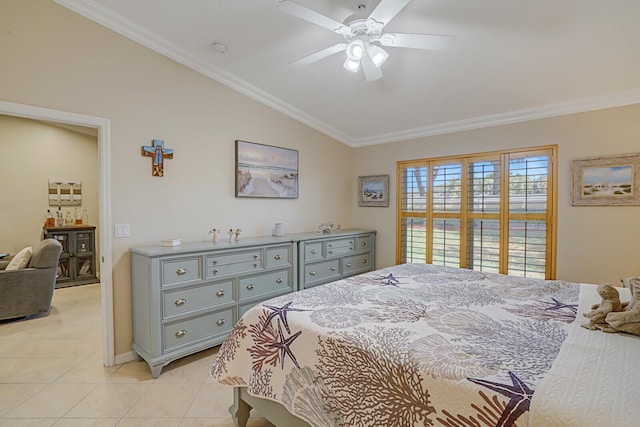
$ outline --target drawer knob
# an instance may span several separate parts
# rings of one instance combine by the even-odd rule
[[[213,265],[217,265],[217,263],[218,261],[214,259],[213,261]]]
[[[314,249],[310,251],[312,255],[313,254],[317,254],[317,250]]]
[[[213,272],[215,274],[219,272],[219,270],[218,269],[214,269]]]
[[[175,333],[175,336],[179,338],[185,336],[187,332],[186,330],[180,330]]]
[[[333,251],[328,251],[329,254],[333,254]]]
[[[176,274],[181,275],[183,275],[187,273],[188,271],[189,270],[185,268],[181,268],[177,270],[176,269]]]
[[[353,241],[349,241],[349,244],[353,244]]]
[[[252,284],[250,284],[245,287],[249,290],[255,289],[253,288],[256,287]]]
[[[366,242],[362,241],[364,242],[361,242],[361,246],[366,246]]]
[[[276,281],[276,283],[281,284],[283,281],[283,279],[281,278],[277,278]]]
[[[216,294],[217,297],[222,297],[227,293],[223,290],[219,291]]]
[[[368,263],[367,262],[367,259],[363,259],[362,262],[364,264]]]
[[[181,306],[185,304],[188,301],[185,299],[179,299],[175,301],[175,305],[177,306]]]
[[[347,263],[346,266],[347,267],[349,268],[353,265],[351,263]]]
[[[256,255],[255,253],[253,256],[254,259],[257,259],[258,257],[257,253]]]
[[[253,266],[254,268],[258,268],[258,264],[256,263],[254,263]]]
[[[225,319],[221,319],[216,322],[217,326],[221,326],[225,324],[226,322],[226,320]]]
[[[311,271],[309,272],[310,276],[315,276],[316,274],[316,272],[315,271]]]
[[[280,260],[281,258],[282,257],[278,254],[279,255],[275,255],[274,258],[276,260]]]
[[[336,271],[336,267],[331,267],[330,270],[332,271]]]
[[[333,245],[332,244],[328,244],[328,247],[333,247]]]

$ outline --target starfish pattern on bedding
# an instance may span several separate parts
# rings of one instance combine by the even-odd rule
[[[269,347],[278,349],[280,354],[281,369],[284,369],[285,355],[289,356],[297,368],[300,369],[300,367],[295,357],[290,348],[291,345],[296,338],[301,335],[302,331],[298,331],[296,334],[292,335],[285,339],[282,329],[280,325],[280,321],[278,319],[278,325],[279,341],[268,345]]]
[[[509,375],[513,384],[511,385],[497,383],[480,379],[466,378],[472,382],[484,386],[509,398],[509,400],[500,418],[496,424],[496,427],[509,427],[513,425],[520,415],[529,410],[530,405],[534,390],[530,389],[523,381],[516,376],[513,372],[509,371]]]
[[[552,297],[550,298],[553,300],[553,304],[552,302],[543,301],[539,301],[550,306],[545,309],[546,310],[560,310],[564,308],[566,308],[570,310],[575,313],[577,313],[578,305],[579,304],[567,304],[560,301]]]
[[[386,276],[381,276],[377,278],[381,281],[383,286],[396,286],[401,282],[394,277],[392,273],[390,273],[390,274]]]
[[[290,307],[293,302],[294,301],[290,301],[283,306],[279,307],[263,304],[263,307],[265,307],[272,311],[266,319],[262,330],[264,331],[270,323],[272,319],[278,316],[284,325],[288,333],[291,333],[288,323],[287,316],[287,312],[297,311],[298,312],[307,311],[307,310],[292,308]]]

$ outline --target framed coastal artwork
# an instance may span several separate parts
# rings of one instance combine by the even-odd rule
[[[572,166],[573,187],[572,192],[572,206],[640,205],[639,169],[640,163],[640,154],[622,155],[574,160]]]
[[[373,207],[389,207],[389,175],[376,175],[374,176],[362,176],[358,177],[358,206]]]
[[[236,140],[235,196],[241,198],[278,198],[293,199],[298,198],[299,194],[298,166],[299,158],[297,150],[288,149],[240,140]]]

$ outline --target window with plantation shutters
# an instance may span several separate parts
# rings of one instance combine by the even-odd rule
[[[397,205],[397,240],[396,263],[426,263],[520,276],[551,279],[555,277],[555,213],[554,175],[556,146],[530,149],[398,162],[397,167],[398,200]]]

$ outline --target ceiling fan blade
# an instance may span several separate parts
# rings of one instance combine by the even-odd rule
[[[311,54],[290,63],[291,66],[304,66],[322,59],[334,54],[346,50],[347,44],[345,43],[339,43]]]
[[[369,18],[374,20],[385,25],[389,23],[411,0],[381,0],[377,7],[374,10],[369,17]]]
[[[384,33],[378,40],[381,45],[391,47],[397,47],[412,48],[434,50],[445,50],[451,47],[456,42],[456,36],[448,35],[420,34],[392,33]]]
[[[297,17],[335,32],[342,34],[342,32],[346,31],[350,34],[350,28],[333,19],[306,7],[289,0],[281,0],[279,3],[279,8],[283,11]]]
[[[382,72],[380,68],[375,65],[369,55],[364,55],[361,60],[362,67],[365,77],[366,81],[369,82],[377,80],[383,77]]]

